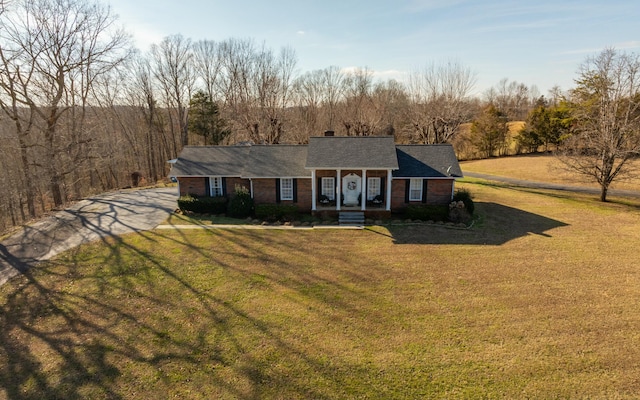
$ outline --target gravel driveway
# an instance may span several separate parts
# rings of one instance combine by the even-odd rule
[[[177,188],[160,188],[161,189],[126,190],[103,194],[80,201],[71,207],[23,228],[17,233],[0,242],[0,286],[11,278],[33,266],[39,261],[47,260],[62,252],[91,241],[110,236],[115,236],[127,233],[154,229],[160,223],[166,219],[177,206]]]

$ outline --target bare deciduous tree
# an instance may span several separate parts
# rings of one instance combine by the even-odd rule
[[[2,42],[3,80],[2,88],[10,103],[30,108],[29,116],[22,128],[16,125],[18,136],[25,138],[29,131],[21,130],[25,127],[32,129],[36,127],[42,131],[44,139],[40,144],[43,149],[41,165],[48,175],[50,192],[55,206],[61,206],[65,201],[64,187],[66,175],[79,167],[79,158],[82,154],[81,141],[86,139],[80,123],[91,87],[98,76],[106,73],[124,60],[127,53],[128,38],[123,31],[114,27],[115,18],[108,9],[96,3],[91,3],[80,0],[61,0],[53,2],[45,0],[24,0],[16,3],[19,10],[2,16],[5,29],[0,33]],[[69,138],[61,137],[61,126],[64,122],[71,133]],[[79,107],[81,115],[74,114]],[[14,106],[2,107],[6,111]],[[70,155],[70,159],[61,158]]]
[[[156,80],[161,87],[170,120],[170,129],[177,127],[179,134],[179,144],[183,146],[189,144],[188,125],[188,103],[194,89],[196,78],[194,71],[193,53],[191,40],[179,35],[173,35],[164,38],[159,45],[152,45],[151,52],[154,61],[153,68],[153,73]],[[176,148],[175,157],[180,149]]]
[[[252,40],[236,40],[232,39],[221,43],[220,47],[223,69],[221,85],[229,115],[228,119],[235,125],[236,129],[246,131],[246,138],[256,143],[265,143],[274,144],[279,143],[283,136],[285,130],[286,110],[291,105],[295,66],[297,61],[295,54],[291,48],[284,48],[276,55],[264,45],[257,49]]]
[[[404,124],[403,116],[406,114],[405,111],[409,106],[409,101],[407,93],[403,84],[395,80],[390,80],[385,82],[381,82],[375,85],[372,96],[375,107],[380,116],[382,126],[379,127],[380,133],[388,135],[395,135],[399,127]]]
[[[487,101],[499,109],[506,113],[510,121],[522,121],[526,119],[528,113],[535,105],[536,100],[540,97],[539,91],[535,86],[529,87],[525,84],[514,81],[510,81],[504,77],[496,86],[489,89],[485,94]]]
[[[285,111],[290,102],[291,90],[293,83],[293,73],[296,63],[295,52],[290,48],[283,48],[276,58],[272,51],[263,46],[262,50],[256,54],[255,61],[256,65],[254,79],[255,95],[255,106],[257,113],[257,119],[251,128],[252,140],[263,143],[276,144],[281,141],[285,127]]]
[[[408,118],[411,122],[416,137],[415,141],[427,144],[449,142],[458,131],[461,124],[467,122],[471,119],[473,108],[468,97],[475,83],[475,75],[467,68],[456,62],[449,62],[439,65],[435,64],[410,74],[408,88],[411,104]]]
[[[224,99],[224,104],[228,114],[228,119],[233,125],[232,130],[239,132],[239,131],[250,132],[253,122],[250,116],[250,111],[253,99],[251,80],[254,73],[254,64],[253,60],[255,52],[255,43],[251,40],[230,39],[221,43],[219,48],[223,71],[220,82],[220,86]]]
[[[301,123],[296,130],[299,136],[295,137],[295,141],[299,143],[307,143],[308,137],[316,135],[320,130],[320,117],[323,95],[323,70],[315,70],[306,73],[296,79],[294,83],[294,104]]]
[[[201,80],[204,87],[204,91],[211,100],[218,101],[222,97],[219,89],[222,70],[222,63],[220,51],[218,44],[211,40],[200,40],[193,45],[194,60],[197,77]]]
[[[343,83],[344,79],[344,75],[339,67],[335,66],[331,66],[323,69],[323,76],[324,96],[323,104],[328,110],[328,124],[327,126],[328,130],[335,130],[336,110],[338,104],[343,98],[344,87]]]
[[[600,201],[606,201],[608,190],[612,182],[630,175],[633,171],[629,162],[640,154],[640,58],[635,54],[622,53],[612,49],[606,49],[594,57],[588,58],[581,67],[576,89],[571,90],[571,100],[573,107],[574,135],[564,143],[563,149],[560,153],[560,159],[569,169],[596,181],[601,187]]]
[[[161,178],[164,174],[163,166],[176,150],[174,136],[168,137],[165,127],[165,122],[159,109],[157,92],[154,86],[152,67],[148,58],[138,57],[133,61],[132,72],[127,90],[128,94],[128,103],[137,109],[144,119],[144,131],[143,135],[145,144],[144,148],[146,156],[146,166],[149,176],[154,180]]]
[[[373,72],[367,68],[358,68],[353,71],[347,73],[343,81],[344,105],[342,115],[342,124],[345,129],[347,136],[369,136],[374,134],[378,128],[381,118],[380,112],[376,109],[376,105],[373,101],[372,97],[373,87]]]

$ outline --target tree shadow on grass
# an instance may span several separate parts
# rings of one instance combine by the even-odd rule
[[[326,390],[338,393],[347,384],[346,375],[335,376],[335,364],[307,354],[307,349],[286,335],[286,321],[274,322],[248,307],[257,291],[271,287],[282,290],[290,299],[285,304],[296,309],[318,308],[314,315],[326,324],[340,316],[351,327],[355,316],[362,316],[361,283],[372,284],[371,269],[359,272],[348,252],[339,252],[332,258],[321,262],[331,263],[350,284],[339,285],[341,281],[309,267],[310,251],[320,235],[311,233],[306,247],[289,240],[282,234],[228,230],[207,233],[206,239],[185,231],[143,232],[121,238],[105,227],[119,222],[127,228],[127,204],[116,205],[111,201],[109,215],[87,218],[93,211],[89,209],[76,212],[66,225],[55,230],[54,240],[68,231],[91,232],[104,245],[103,249],[72,251],[61,258],[39,264],[36,268],[26,270],[29,265],[51,251],[57,240],[43,241],[36,254],[29,258],[0,246],[0,257],[25,275],[0,293],[0,398],[23,399],[63,398],[67,399],[145,397],[260,398],[263,390],[276,386],[290,394],[289,398],[328,398]],[[537,215],[491,203],[477,203],[480,224],[466,231],[434,226],[389,227],[395,243],[501,244],[527,234],[551,235],[553,229],[566,224]],[[330,389],[290,375],[291,370],[275,371],[266,365],[274,359],[300,368]],[[206,266],[199,269],[188,256],[178,263],[170,262],[171,257],[160,254],[168,242]],[[234,273],[233,290],[216,292],[215,281]],[[390,326],[386,313],[373,310],[369,316],[379,320],[379,326]],[[362,366],[341,360],[340,368],[348,370],[362,370]],[[337,240],[329,240],[331,248],[339,247],[344,239],[336,233]],[[264,265],[259,271],[246,267],[256,263]],[[244,295],[249,297],[242,306],[235,299]],[[362,265],[372,265],[374,260],[361,260]],[[219,392],[197,392],[213,388]],[[275,256],[270,249],[279,249]]]
[[[307,297],[318,296],[317,301],[324,301],[324,291],[313,291],[318,287],[330,287],[340,295],[331,302],[348,316],[355,312],[340,298],[354,296],[348,287],[340,287],[309,270],[272,255],[269,248],[287,246],[285,254],[297,253],[300,260],[307,250],[295,247],[295,242],[281,241],[278,235],[226,230],[204,233],[210,240],[182,231],[158,231],[137,233],[124,237],[102,237],[102,244],[69,251],[60,258],[40,263],[0,291],[0,398],[31,399],[135,398],[137,393],[152,398],[177,397],[200,398],[261,398],[261,391],[276,382],[295,397],[324,398],[322,391],[286,374],[265,376],[270,367],[263,358],[253,351],[256,346],[276,351],[285,362],[298,362],[315,376],[340,384],[321,360],[308,356],[302,347],[289,343],[282,335],[281,328],[236,304],[233,298],[263,285],[285,286]],[[206,262],[205,267],[196,267],[188,260],[175,266],[157,247],[158,242],[174,244],[176,249]],[[245,283],[227,294],[215,285],[217,276],[235,274]],[[258,276],[243,264],[224,264],[222,258],[237,260],[237,252],[245,252],[248,265],[257,262],[266,264],[264,275]],[[214,388],[219,392],[205,392]]]
[[[552,231],[557,228],[568,226],[566,223],[516,208],[494,203],[476,202],[476,220],[470,228],[464,229],[432,224],[426,225],[390,226],[389,230],[395,244],[448,244],[471,245],[502,245],[512,240],[529,235],[536,235],[544,237],[552,237]]]
[[[261,389],[270,385],[260,364],[265,362],[252,351],[262,343],[266,343],[288,358],[300,360],[315,376],[329,374],[322,361],[308,357],[302,349],[285,342],[280,332],[261,318],[235,303],[233,299],[269,277],[257,279],[241,265],[223,263],[218,259],[226,253],[246,252],[246,263],[263,262],[273,266],[273,277],[290,267],[277,258],[273,259],[266,249],[284,245],[268,234],[268,241],[249,240],[250,250],[242,247],[244,235],[234,231],[210,232],[211,241],[198,241],[187,231],[166,231],[138,232],[124,238],[118,235],[140,229],[140,221],[157,207],[147,207],[144,193],[133,193],[123,198],[94,199],[91,203],[58,213],[47,223],[25,227],[24,233],[0,244],[0,272],[9,271],[3,277],[15,279],[0,289],[0,399],[166,398],[174,396],[184,398],[260,398]],[[295,397],[324,398],[319,389],[283,375],[274,378]],[[307,280],[329,288],[331,283],[309,273],[299,272],[284,282],[272,277],[274,283],[302,292]],[[216,293],[215,277],[232,273],[241,276],[241,282],[249,281],[249,287],[238,287],[238,293]],[[202,261],[195,267],[189,257],[173,263],[164,252],[187,252]],[[51,255],[89,241],[101,244],[69,251],[59,258],[50,260]],[[299,252],[299,259],[306,250],[289,243],[288,253]],[[337,288],[338,292],[348,294],[348,288]],[[221,245],[212,250],[211,240]],[[139,219],[134,227],[131,219]]]

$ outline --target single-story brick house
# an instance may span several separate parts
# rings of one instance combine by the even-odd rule
[[[396,145],[393,137],[370,136],[364,137],[323,136],[310,138],[308,145],[282,145],[186,146],[171,168],[170,177],[177,179],[180,195],[213,196],[232,195],[238,185],[248,189],[256,204],[267,203],[296,204],[300,211],[314,213],[323,212],[327,213],[352,210],[363,211],[369,215],[389,215],[412,204],[447,205],[452,199],[456,178],[462,178],[462,172],[451,145]]]

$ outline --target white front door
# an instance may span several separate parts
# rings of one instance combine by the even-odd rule
[[[342,183],[342,193],[344,197],[344,206],[359,206],[359,197],[361,193],[361,177],[353,173],[350,173],[343,178]]]

